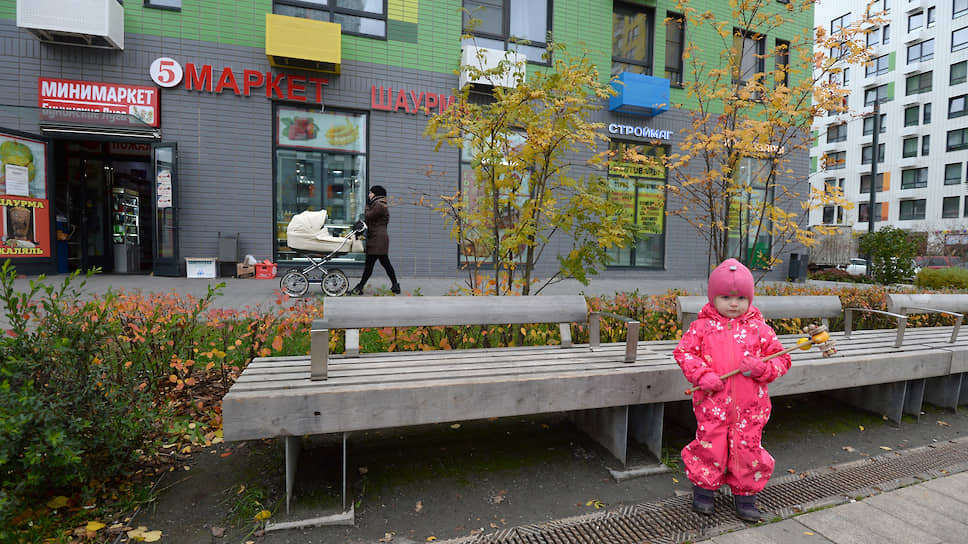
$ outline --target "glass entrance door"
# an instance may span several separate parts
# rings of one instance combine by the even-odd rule
[[[152,204],[154,215],[154,247],[153,270],[156,275],[169,276],[181,276],[183,272],[177,237],[177,213],[178,197],[177,170],[177,143],[158,143],[152,145],[153,179],[153,193]]]
[[[111,168],[101,159],[82,158],[80,162],[80,212],[81,228],[80,267],[84,270],[97,267],[104,271],[111,271],[113,264],[110,248],[108,223],[110,216],[108,205],[108,192],[111,185]]]

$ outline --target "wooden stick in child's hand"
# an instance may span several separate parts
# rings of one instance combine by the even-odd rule
[[[812,345],[816,345],[821,348],[823,357],[828,357],[837,352],[830,337],[825,326],[812,325],[805,328],[804,332],[810,334],[810,338],[802,338],[798,340],[797,345],[767,356],[761,360],[767,361],[776,357],[787,354],[797,349],[806,350]],[[723,380],[740,373],[740,369],[735,369],[719,377]],[[684,394],[688,396],[701,389],[698,385],[685,391]]]

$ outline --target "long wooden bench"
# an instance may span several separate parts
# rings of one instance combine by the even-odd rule
[[[343,446],[343,522],[353,523],[353,505],[346,505],[346,451],[348,434],[353,431],[519,415],[561,412],[572,414],[577,423],[624,463],[629,441],[637,441],[660,459],[665,404],[685,401],[683,390],[689,386],[672,356],[676,340],[567,345],[570,332],[563,333],[564,345],[418,352],[356,353],[359,337],[353,328],[414,325],[426,321],[440,325],[446,321],[498,323],[519,320],[524,323],[594,321],[580,296],[567,301],[552,297],[502,297],[498,302],[482,297],[362,297],[325,299],[324,320],[314,323],[312,356],[254,359],[223,399],[224,438],[230,441],[280,437],[285,439],[287,504],[291,498],[301,435],[341,434]],[[903,345],[895,346],[895,329],[853,331],[849,338],[842,333],[832,333],[839,353],[824,359],[818,350],[794,351],[791,371],[771,385],[772,396],[828,392],[899,423],[904,414],[919,415],[923,401],[951,408],[968,402],[968,339],[958,339],[949,326],[908,329]],[[753,301],[768,318],[787,317],[818,319],[835,318],[831,303],[839,297],[763,297]],[[328,354],[328,334],[336,328],[348,328],[349,354]],[[687,310],[696,298],[704,302],[707,297],[680,297],[679,308]],[[780,336],[784,345],[794,345],[797,335]],[[629,322],[629,335],[637,324]]]
[[[639,322],[612,314],[589,311],[583,295],[523,297],[355,297],[324,299],[324,318],[312,323],[310,356],[254,359],[223,400],[224,437],[227,441],[281,437],[286,439],[286,477],[287,511],[291,500],[301,435],[342,433],[345,452],[347,432],[477,419],[556,412],[573,412],[577,423],[624,462],[627,450],[629,405],[638,404],[635,394],[617,395],[625,369],[637,360]],[[547,346],[381,353],[360,353],[359,329],[393,327],[518,324],[559,323],[561,345]],[[599,341],[602,315],[625,322],[626,342],[604,348]],[[345,354],[329,354],[331,330],[346,330]],[[571,325],[576,323],[588,326],[590,343],[580,345],[572,343]],[[343,466],[343,509],[353,515],[346,502],[345,456]],[[661,451],[661,435],[650,442],[657,457]]]

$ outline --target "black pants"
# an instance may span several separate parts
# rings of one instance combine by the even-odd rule
[[[361,289],[365,285],[372,274],[375,264],[378,260],[386,272],[391,282],[391,285],[396,285],[398,282],[392,265],[387,255],[373,255],[367,254],[363,274],[358,285]]]

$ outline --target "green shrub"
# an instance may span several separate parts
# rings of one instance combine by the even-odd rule
[[[915,283],[918,287],[930,289],[968,289],[968,270],[960,268],[954,268],[931,269],[923,269],[918,273]]]
[[[11,328],[9,336],[0,341],[0,526],[24,507],[42,499],[45,494],[75,487],[93,480],[103,480],[120,475],[136,460],[145,435],[157,425],[148,396],[138,388],[130,373],[106,363],[102,356],[104,344],[112,335],[112,325],[106,314],[107,305],[77,302],[76,274],[68,277],[59,289],[32,281],[29,292],[17,293],[12,289],[16,271],[7,260],[0,271],[0,292]],[[31,327],[31,322],[43,319],[44,327]]]

